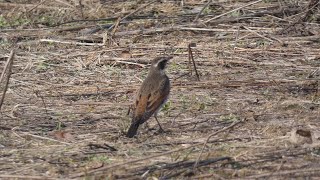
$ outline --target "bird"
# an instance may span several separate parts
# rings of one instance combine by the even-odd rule
[[[159,122],[157,118],[157,114],[168,99],[170,91],[170,81],[168,77],[165,73],[165,69],[168,61],[174,57],[171,56],[160,56],[162,57],[157,57],[152,60],[150,68],[148,74],[137,93],[136,99],[133,105],[133,115],[131,123],[126,135],[129,139],[135,136],[140,125],[147,121],[153,114],[159,126],[161,132],[165,132],[164,131]]]

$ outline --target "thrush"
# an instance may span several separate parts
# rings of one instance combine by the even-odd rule
[[[127,137],[131,138],[137,134],[137,131],[140,125],[147,121],[153,114],[159,126],[160,130],[164,131],[157,118],[157,114],[158,112],[166,102],[168,98],[170,90],[170,83],[169,79],[165,73],[165,69],[168,61],[173,57],[171,55],[166,57],[158,57],[153,60],[150,67],[149,72],[146,78],[143,82],[137,94],[136,100],[134,106],[134,111],[132,121],[128,131],[126,135]]]

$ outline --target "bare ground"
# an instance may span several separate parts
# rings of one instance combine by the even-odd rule
[[[96,1],[92,0],[74,1],[63,0],[43,1],[30,0],[14,2],[0,1],[1,14],[0,19],[0,65],[2,73],[11,50],[15,48],[16,52],[8,89],[1,109],[0,140],[0,178],[9,179],[27,178],[34,179],[78,178],[105,179],[187,179],[247,179],[251,178],[274,179],[320,179],[319,119],[320,115],[320,69],[320,19],[318,1],[229,1],[221,0],[213,2],[200,13],[207,1],[162,1]],[[158,117],[167,132],[158,134],[157,125],[153,117],[149,121],[150,129],[141,126],[137,138],[129,139],[123,135],[130,123],[130,117],[127,113],[136,91],[147,73],[150,60],[159,55],[174,55],[166,71],[172,82],[171,98]],[[188,46],[191,42],[197,45],[192,49],[194,58],[200,77],[198,81],[188,59]],[[105,29],[92,33],[93,28],[114,25],[109,31]],[[3,93],[5,83],[1,82],[1,89]]]

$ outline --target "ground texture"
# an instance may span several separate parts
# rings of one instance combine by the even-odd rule
[[[4,77],[1,83],[1,93],[6,92],[0,115],[0,178],[61,179],[107,179],[247,179],[251,178],[274,179],[320,179],[320,69],[320,20],[319,1],[282,1],[270,0],[246,1],[218,0],[209,4],[205,1],[136,1],[60,0],[48,1],[29,0],[12,2],[0,1],[0,67]],[[129,108],[134,99],[135,92],[147,74],[150,61],[156,56],[174,55],[166,70],[172,85],[170,99],[158,116],[165,133],[159,133],[156,121],[151,117],[147,126],[142,126],[136,138],[128,139],[123,135],[130,124]],[[5,79],[10,72],[3,70],[12,49],[16,49],[7,91],[5,87]],[[189,60],[189,56],[193,57],[196,66]],[[199,81],[194,68],[199,74]]]

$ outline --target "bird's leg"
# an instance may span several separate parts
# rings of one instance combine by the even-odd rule
[[[161,126],[158,120],[156,115],[154,116],[158,124],[160,129],[159,128],[159,132],[165,132]]]

